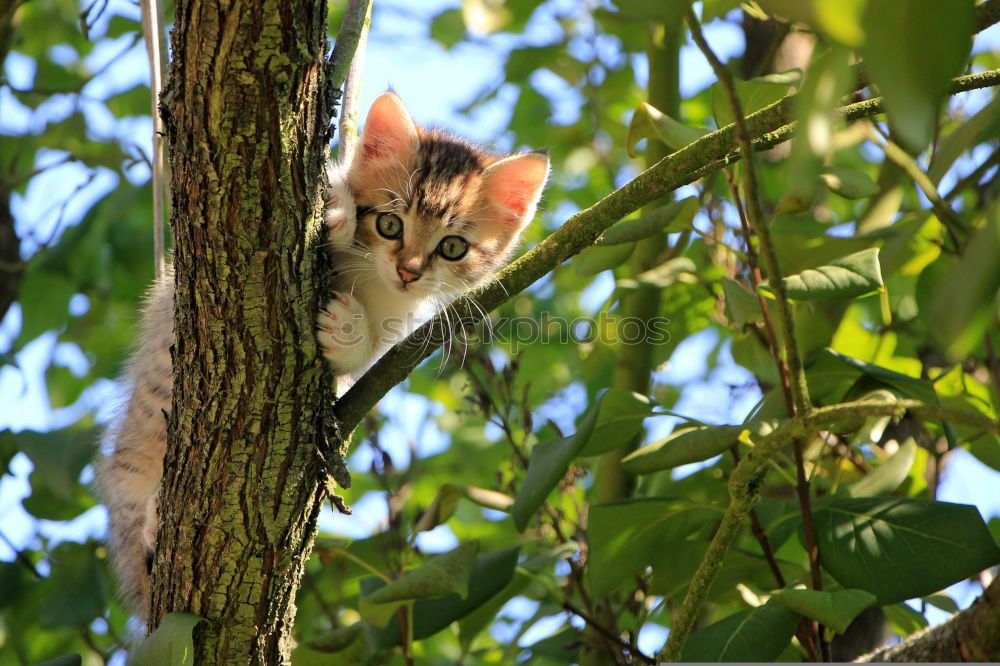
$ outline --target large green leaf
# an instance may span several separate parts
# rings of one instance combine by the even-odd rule
[[[646,445],[627,455],[622,461],[622,469],[631,474],[645,474],[705,460],[724,452],[737,442],[743,426],[724,425],[718,426],[683,428],[676,431],[666,438]]]
[[[699,206],[698,199],[694,197],[688,197],[660,207],[637,218],[622,221],[607,229],[598,239],[595,244],[599,246],[624,244],[640,240],[661,233],[670,233],[682,231],[690,226]]]
[[[626,146],[630,156],[636,157],[635,145],[642,139],[657,139],[663,142],[671,151],[675,151],[693,142],[708,132],[704,129],[692,127],[685,125],[665,114],[644,101],[636,110],[630,122]]]
[[[85,466],[91,462],[97,445],[98,432],[96,428],[79,429],[75,428],[65,428],[45,433],[24,430],[17,433],[15,437],[18,448],[27,455],[34,465],[35,471],[56,496],[67,501],[75,501],[80,475]]]
[[[855,199],[871,197],[878,193],[880,189],[870,176],[860,171],[832,165],[824,168],[819,176],[825,185],[833,192],[847,199]]]
[[[612,387],[600,395],[597,405],[597,418],[593,429],[586,438],[578,455],[582,457],[592,457],[625,446],[641,431],[644,419],[653,415],[648,397],[634,392]]]
[[[797,70],[764,76],[746,81],[736,80],[736,91],[739,98],[743,114],[747,116],[777,101],[792,92],[791,88],[798,85],[801,78],[801,72]],[[721,84],[717,82],[711,86],[712,107],[718,127],[721,128],[733,122],[733,115],[727,98]]]
[[[205,619],[189,613],[173,612],[166,615],[157,629],[133,650],[128,662],[129,666],[183,666],[194,663],[193,630]]]
[[[566,473],[572,460],[578,457],[589,439],[598,419],[599,406],[591,408],[581,422],[575,434],[561,439],[536,444],[531,451],[528,470],[515,498],[511,511],[515,526],[520,532],[526,529],[532,517]]]
[[[468,592],[464,597],[457,593],[435,598],[422,598],[413,602],[413,638],[419,640],[430,636],[445,628],[453,622],[463,619],[488,602],[511,582],[517,565],[520,547],[514,547],[479,556],[475,560],[468,578]],[[391,621],[384,629],[376,631],[376,641],[380,647],[389,647],[402,644],[403,640],[399,624]]]
[[[469,541],[446,553],[432,558],[422,566],[408,572],[401,578],[383,586],[372,590],[361,598],[361,613],[366,620],[377,627],[384,627],[400,605],[412,602],[417,599],[455,595],[464,600],[468,598],[470,577],[479,547],[478,541]]]
[[[881,606],[936,592],[1000,562],[1000,552],[977,509],[972,506],[912,498],[848,498],[832,500],[814,513],[814,519],[822,566],[844,587],[866,590],[876,595]]]
[[[961,73],[971,47],[974,12],[974,0],[951,0],[945,3],[938,0],[869,0],[864,22],[866,37],[861,52],[865,67],[884,96],[890,123],[904,146],[914,153],[922,150],[931,139],[941,98],[946,92],[951,79]]]
[[[105,597],[102,567],[95,551],[96,543],[79,544],[68,542],[59,545],[51,554],[52,574],[43,584],[45,602],[41,615],[42,625],[48,627],[84,627],[104,612],[106,601]]]
[[[787,276],[784,280],[787,295],[791,298],[799,300],[836,299],[852,298],[876,292],[884,288],[883,281],[878,260],[878,248],[871,248],[854,253],[833,261],[827,265],[805,270],[799,273]],[[772,294],[770,288],[765,285],[761,287]]]
[[[852,621],[865,609],[872,606],[877,602],[875,596],[867,591],[856,589],[847,589],[830,592],[805,589],[784,589],[772,597],[779,603],[789,609],[806,617],[817,620],[824,625],[830,627],[837,633],[844,633]]]
[[[593,594],[599,597],[605,596],[626,580],[637,574],[652,563],[656,554],[667,544],[679,541],[715,520],[719,515],[717,510],[694,504],[686,500],[666,498],[641,498],[590,505],[587,530],[590,547],[588,569]]]
[[[795,631],[798,621],[798,615],[774,601],[770,601],[762,606],[737,612],[692,634],[682,651],[681,660],[688,662],[770,662],[775,660],[788,645]]]
[[[571,260],[571,265],[575,273],[583,277],[595,275],[609,269],[613,269],[625,263],[631,255],[635,246],[633,242],[613,245],[603,246],[593,246],[586,248]]]
[[[693,280],[697,269],[695,264],[690,258],[681,256],[670,259],[659,265],[641,273],[634,278],[625,278],[618,280],[617,284],[620,289],[633,289],[643,286],[655,287],[661,289],[671,286],[686,276]]]

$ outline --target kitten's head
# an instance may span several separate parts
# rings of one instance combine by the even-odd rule
[[[359,148],[349,171],[348,181],[359,209],[355,240],[371,252],[377,277],[391,291],[416,297],[439,296],[451,297],[483,282],[505,263],[524,227],[531,221],[548,175],[548,156],[535,152],[504,157],[490,154],[463,140],[440,131],[417,128],[396,95],[388,91],[376,99],[367,116]]]

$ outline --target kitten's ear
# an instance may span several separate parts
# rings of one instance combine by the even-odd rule
[[[532,152],[514,155],[496,162],[484,170],[484,194],[494,203],[505,223],[513,225],[518,231],[532,219],[549,173],[549,162],[547,154],[540,152]]]
[[[416,127],[398,96],[390,91],[382,94],[374,101],[368,113],[363,130],[361,146],[357,158],[358,162],[365,164],[390,159],[401,159],[417,148],[419,141]]]

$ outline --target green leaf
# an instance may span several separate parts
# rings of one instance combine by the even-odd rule
[[[940,102],[952,78],[960,74],[970,51],[974,14],[974,0],[954,0],[947,2],[936,0],[869,0],[864,25],[866,36],[861,52],[865,67],[883,95],[890,123],[902,144],[913,154],[923,150],[931,139]]]
[[[671,543],[680,541],[699,529],[711,523],[720,516],[717,510],[696,505],[686,500],[669,498],[641,498],[590,505],[587,530],[590,547],[588,571],[593,594],[598,597],[606,596],[622,583],[649,566],[656,554]]]
[[[599,409],[591,408],[580,424],[575,434],[565,438],[537,444],[531,450],[529,465],[523,482],[517,493],[511,512],[515,525],[519,531],[524,532],[533,516],[566,473],[570,464],[581,452],[596,424]]]
[[[687,257],[674,257],[656,267],[643,272],[634,278],[625,278],[617,281],[617,286],[622,289],[633,289],[643,286],[648,286],[663,289],[670,286],[683,279],[685,275],[694,276],[697,269],[695,263]]]
[[[342,626],[306,641],[305,645],[310,649],[326,653],[333,653],[341,651],[350,646],[356,639],[362,635],[364,624],[359,621],[347,626]]]
[[[578,661],[578,654],[581,642],[581,632],[573,627],[566,627],[552,636],[539,640],[528,647],[532,656],[531,663],[553,663],[561,664],[584,663]],[[551,662],[545,662],[545,660],[551,660]]]
[[[660,111],[644,101],[636,110],[631,119],[628,132],[626,147],[630,156],[635,158],[638,154],[634,147],[641,139],[658,139],[672,151],[676,151],[693,142],[706,134],[707,130],[688,126],[681,123]]]
[[[834,499],[815,512],[815,525],[822,566],[844,587],[864,589],[876,595],[881,606],[936,592],[1000,562],[1000,552],[977,509],[971,506],[911,498],[852,498]]]
[[[22,309],[22,323],[19,339],[22,345],[49,330],[60,329],[64,326],[69,318],[69,300],[77,291],[76,285],[64,276],[49,271],[29,269],[24,277],[17,299]]]
[[[770,662],[775,660],[790,642],[798,622],[798,615],[772,600],[762,606],[737,612],[692,634],[682,651],[681,660],[689,662]]]
[[[649,593],[680,602],[688,588],[709,547],[710,532],[700,539],[694,537],[664,544],[652,557],[650,564],[652,568],[652,578],[649,583]],[[707,599],[711,601],[735,598],[736,588],[740,583],[769,590],[774,584],[774,576],[764,556],[732,548],[725,556],[721,567],[709,590]],[[808,572],[797,565],[779,560],[779,565],[785,576],[791,579],[808,576]]]
[[[666,438],[643,446],[622,459],[622,469],[631,474],[646,474],[687,464],[706,460],[722,453],[737,443],[740,433],[744,430],[744,426],[734,425],[683,428],[676,431]]]
[[[892,630],[900,636],[904,638],[928,626],[928,622],[922,614],[904,603],[900,603],[883,607],[883,611]]]
[[[511,582],[515,573],[520,550],[518,546],[476,557],[468,577],[468,592],[464,597],[457,593],[437,598],[416,599],[413,606],[413,637],[418,640],[429,637],[453,623],[465,618],[488,602]],[[399,623],[391,622],[384,629],[376,631],[376,643],[383,648],[399,645],[403,643]]]
[[[597,405],[598,415],[593,429],[583,443],[579,456],[584,457],[596,456],[627,445],[642,429],[643,420],[652,415],[649,398],[640,394],[622,389],[610,388],[600,395]]]
[[[431,22],[430,29],[430,34],[432,39],[443,45],[446,49],[450,49],[462,39],[465,33],[465,24],[463,18],[461,9],[446,9],[434,17]]]
[[[675,233],[689,228],[699,207],[699,203],[696,197],[688,197],[658,208],[637,218],[622,221],[607,229],[594,244],[598,246],[608,246],[634,242],[661,233]]]
[[[790,88],[797,86],[801,78],[801,73],[798,69],[792,71],[780,73],[752,79],[748,81],[735,80],[735,85],[744,116],[747,116],[781,99],[791,92]],[[720,129],[733,122],[733,115],[725,92],[720,83],[716,82],[711,87],[712,106],[717,125]]]
[[[634,242],[614,245],[604,246],[593,246],[586,248],[573,258],[571,264],[574,272],[578,275],[585,277],[596,275],[604,271],[618,267],[627,261],[631,255],[635,246]]]
[[[802,616],[816,620],[838,633],[844,633],[850,624],[864,609],[875,605],[876,599],[874,595],[866,591],[858,589],[848,589],[831,592],[802,589],[786,589],[778,592],[773,598],[780,604]]]
[[[757,295],[738,282],[728,277],[722,277],[722,284],[728,315],[736,330],[742,330],[746,324],[762,321],[763,317]]]
[[[857,199],[870,197],[878,194],[880,190],[877,184],[865,173],[851,169],[835,166],[826,166],[819,177],[831,191],[847,199]]]
[[[957,123],[957,127],[940,141],[933,154],[933,158],[927,174],[931,181],[936,185],[963,153],[969,150],[986,136],[994,135],[1000,122],[1000,97],[994,96],[992,100],[971,118],[965,119]]]
[[[930,327],[932,334],[953,360],[962,360],[974,349],[980,345],[985,332],[995,318],[997,311],[997,298],[1000,291],[1000,261],[996,261],[1000,253],[1000,205],[993,205],[988,212],[986,224],[976,232],[970,241],[965,252],[954,264],[937,287],[929,311],[924,318]]]
[[[66,542],[56,547],[51,555],[52,563],[52,574],[43,584],[45,602],[41,615],[42,624],[46,627],[83,627],[104,613],[106,603],[101,563],[95,554],[95,543],[79,544]]]
[[[84,467],[91,462],[96,449],[98,433],[96,428],[79,429],[75,428],[65,428],[47,433],[34,432],[25,430],[16,434],[15,438],[18,448],[28,456],[34,466],[34,471],[52,491],[57,497],[70,502],[75,501],[80,475]]]
[[[913,438],[908,438],[904,443],[889,459],[878,466],[870,473],[848,485],[846,489],[848,494],[852,497],[860,497],[889,495],[905,481],[916,457],[917,446]]]
[[[193,631],[204,619],[194,614],[179,612],[173,612],[166,615],[157,629],[140,643],[132,652],[128,662],[128,666],[181,666],[194,663]]]
[[[508,495],[492,490],[471,486],[456,486],[452,484],[445,484],[440,487],[432,503],[423,514],[414,527],[414,531],[418,532],[430,530],[446,522],[454,515],[460,499],[465,498],[481,506],[500,511],[508,511],[513,503],[513,499]]]
[[[796,139],[792,144],[787,169],[789,189],[779,202],[779,212],[797,213],[807,209],[811,204],[816,192],[823,162],[834,150],[834,137],[838,126],[842,124],[837,113],[841,97],[849,92],[852,76],[849,66],[851,55],[850,50],[840,47],[833,47],[816,57],[807,70],[802,88],[796,98],[795,107],[797,124]]]
[[[423,565],[406,573],[403,577],[373,591],[361,599],[361,612],[363,617],[372,624],[379,627],[384,627],[400,604],[412,602],[418,599],[456,594],[463,599],[467,598],[469,589],[469,579],[479,546],[479,542],[474,540],[461,544],[450,552],[432,558]]]
[[[67,521],[75,518],[94,506],[95,502],[92,494],[81,484],[77,484],[73,490],[71,498],[66,498],[60,493],[55,492],[49,484],[42,480],[40,475],[34,472],[28,476],[31,487],[31,494],[22,500],[22,505],[27,512],[36,518],[47,520]]]
[[[878,260],[878,248],[871,248],[834,260],[829,264],[788,276],[784,278],[787,295],[791,298],[800,300],[837,299],[852,298],[876,292],[884,287]],[[761,285],[762,289],[769,293],[774,293],[767,285]]]

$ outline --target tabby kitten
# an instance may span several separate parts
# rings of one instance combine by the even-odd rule
[[[526,224],[533,218],[549,169],[547,156],[537,153],[496,156],[444,132],[416,127],[397,96],[388,91],[376,99],[369,112],[358,151],[350,166],[329,166],[324,218],[328,229],[328,246],[335,269],[334,295],[317,318],[319,344],[338,379],[338,389],[344,391],[378,356],[459,295],[482,284],[507,260]],[[124,600],[145,620],[149,602],[149,569],[157,525],[156,507],[166,445],[166,417],[171,408],[173,323],[173,272],[169,272],[152,287],[143,313],[137,347],[129,361],[124,379],[131,393],[121,418],[107,431],[112,450],[98,462],[99,483],[109,514],[109,544]]]

